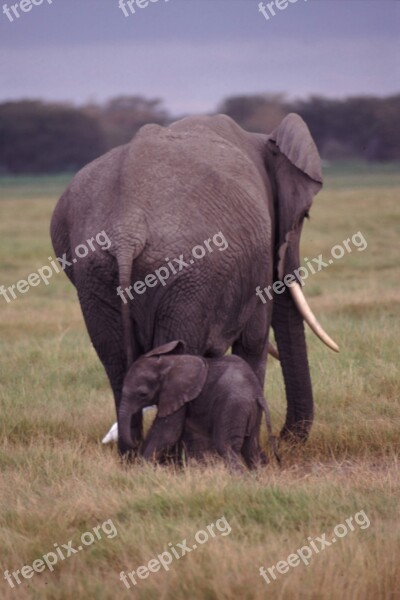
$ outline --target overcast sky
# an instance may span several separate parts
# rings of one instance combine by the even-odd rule
[[[51,0],[47,0],[11,22],[1,10],[5,0],[0,0],[0,101],[25,97],[72,101],[78,103],[103,100],[123,94],[163,98],[168,109],[174,113],[211,111],[226,95],[285,92],[291,99],[317,94],[333,97],[362,94],[383,96],[400,92],[400,0],[297,0],[267,19],[258,11],[258,0],[161,0],[150,2],[146,8],[135,8],[135,14],[125,17],[116,0]],[[16,0],[8,0],[8,6],[14,5]]]

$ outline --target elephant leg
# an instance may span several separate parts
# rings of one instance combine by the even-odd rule
[[[214,446],[219,455],[223,458],[226,465],[231,471],[244,472],[244,466],[241,453],[248,419],[247,414],[235,406],[233,410],[227,410],[224,414],[224,418],[215,424],[213,434],[213,440]]]
[[[78,295],[85,323],[92,343],[104,367],[112,389],[118,418],[118,408],[121,400],[123,380],[126,373],[127,358],[123,342],[123,332],[120,305],[121,300],[117,295],[113,285],[106,286],[86,273],[77,283]],[[142,417],[141,413],[132,418],[132,439],[136,439],[139,443],[142,439]],[[119,449],[122,454],[128,449],[122,447],[122,443],[119,439]],[[134,349],[134,360],[139,356],[139,351]]]
[[[232,353],[242,358],[252,369],[255,373],[263,389],[265,376],[268,351],[268,340],[271,317],[272,303],[265,304],[259,303],[238,339],[232,345]]]
[[[243,473],[245,469],[240,452],[235,451],[233,448],[229,447],[223,449],[218,452],[223,459],[225,464],[229,471],[236,473]]]
[[[185,418],[186,408],[183,407],[168,417],[160,418],[156,417],[143,444],[140,452],[145,460],[152,460],[159,461],[162,457],[164,452],[176,445],[182,437]]]
[[[251,435],[246,437],[243,444],[242,451],[242,455],[246,463],[247,467],[251,470],[255,469],[262,464],[263,465],[268,464],[268,459],[264,452],[261,450],[258,439],[258,432],[253,432]]]

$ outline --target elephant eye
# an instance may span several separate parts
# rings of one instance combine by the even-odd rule
[[[135,392],[136,396],[140,398],[144,398],[145,397],[147,393],[147,389],[145,387],[141,386],[139,386],[136,390]]]
[[[304,215],[304,218],[309,219],[310,219],[309,211],[307,210]]]

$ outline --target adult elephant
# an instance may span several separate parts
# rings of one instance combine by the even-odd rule
[[[65,256],[70,264],[65,271],[76,288],[89,335],[109,378],[118,412],[124,376],[132,362],[145,353],[172,340],[183,339],[188,353],[206,356],[222,356],[229,347],[252,367],[263,386],[265,374],[269,332],[271,321],[278,346],[287,395],[287,416],[281,435],[306,439],[313,417],[313,399],[302,316],[312,319],[299,285],[287,289],[267,302],[260,301],[255,292],[257,287],[265,288],[299,267],[299,244],[303,221],[322,182],[320,158],[307,126],[297,114],[289,114],[271,135],[247,133],[225,115],[185,118],[165,128],[155,125],[143,126],[129,144],[114,149],[85,167],[76,176],[57,204],[51,221],[51,236],[57,256]],[[117,292],[147,278],[173,258],[191,256],[192,247],[208,240],[208,251],[203,258],[184,268],[179,266],[166,282],[139,290],[129,302],[122,301]],[[75,247],[104,229],[112,243],[107,251],[96,249],[85,258],[73,261]],[[220,231],[229,245],[225,252],[209,251],[211,238]],[[133,439],[141,440],[141,415],[131,422]],[[122,454],[128,450],[120,439],[119,447]]]

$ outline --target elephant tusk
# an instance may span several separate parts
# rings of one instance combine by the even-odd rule
[[[327,346],[336,352],[339,352],[339,347],[324,330],[316,318],[308,304],[301,288],[300,284],[296,282],[288,285],[290,292],[297,307],[300,313],[311,329]]]
[[[268,353],[272,356],[279,361],[280,360],[279,355],[278,349],[270,342],[268,344]]]

